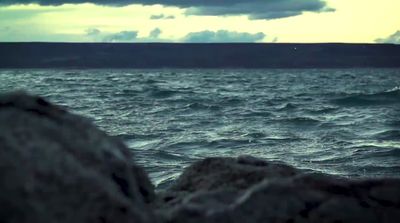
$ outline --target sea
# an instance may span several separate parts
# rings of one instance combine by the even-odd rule
[[[158,69],[154,70],[116,69],[84,70],[43,69],[0,70],[0,92],[23,90],[43,96],[52,102],[64,106],[73,112],[88,117],[99,127],[114,136],[120,137],[135,154],[135,161],[145,168],[158,189],[167,188],[189,164],[206,157],[250,155],[273,161],[284,162],[302,169],[349,177],[400,177],[400,69],[212,69]]]

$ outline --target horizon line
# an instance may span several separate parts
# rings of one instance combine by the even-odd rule
[[[286,45],[293,44],[304,45],[327,44],[342,44],[365,45],[400,45],[395,43],[374,43],[352,42],[71,42],[39,41],[3,41],[5,42],[0,41],[0,44],[20,44],[24,43],[24,44],[28,43],[35,44],[41,43],[52,44],[174,44],[178,45],[193,44],[211,44],[209,45],[218,44],[232,44],[236,45],[243,44],[264,45],[268,44],[273,45],[288,44]]]

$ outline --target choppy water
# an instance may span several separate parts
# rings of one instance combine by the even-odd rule
[[[118,135],[135,151],[137,161],[146,167],[155,183],[161,188],[168,184],[179,175],[184,167],[198,159],[211,156],[236,156],[240,154],[249,154],[271,160],[280,160],[298,167],[347,176],[400,176],[400,70],[387,69],[303,70],[166,70],[0,70],[0,91],[23,89],[46,97],[53,102],[67,106],[73,111],[92,118],[96,124],[113,135]]]

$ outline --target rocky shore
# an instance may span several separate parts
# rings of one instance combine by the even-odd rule
[[[252,222],[259,223],[275,222],[280,223],[313,222],[348,223],[379,222],[398,223],[400,218],[400,179],[350,179],[297,169],[283,163],[271,162],[248,156],[242,156],[235,158],[208,158],[190,165],[169,189],[156,193],[145,171],[133,162],[134,154],[118,139],[110,136],[98,129],[86,119],[70,113],[58,106],[51,104],[42,98],[19,92],[0,95],[0,222],[5,223],[79,222],[102,223],[117,222],[154,223],[203,223],[207,222],[224,223]]]

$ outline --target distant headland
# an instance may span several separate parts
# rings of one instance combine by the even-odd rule
[[[400,67],[400,45],[388,44],[357,44],[335,43],[307,44],[283,43],[0,43],[0,68],[76,68],[80,69],[89,68],[391,68]]]

